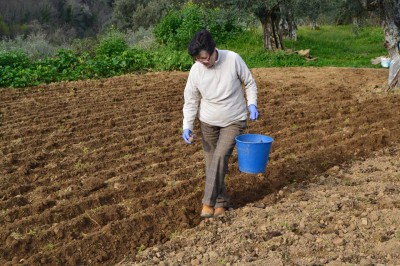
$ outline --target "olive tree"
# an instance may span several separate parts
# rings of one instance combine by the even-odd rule
[[[400,0],[377,0],[373,1],[369,0],[362,0],[363,4],[368,11],[375,12],[380,18],[382,22],[384,31],[385,42],[385,46],[388,52],[391,57],[397,52],[397,45],[400,39],[400,34],[399,36],[400,28]]]
[[[230,8],[234,8],[238,9],[242,12],[251,13],[260,21],[262,27],[263,37],[263,44],[264,48],[269,50],[282,49],[284,48],[283,41],[284,36],[288,36],[294,39],[296,38],[296,25],[294,21],[293,10],[293,0],[257,0],[253,1],[247,0],[221,0],[216,2],[220,5]]]
[[[168,10],[172,9],[175,7],[180,7],[186,1],[180,0],[113,0],[113,9],[112,22],[116,25],[118,29],[122,30],[129,29],[136,30],[142,27],[146,29],[154,25],[159,22],[162,17],[166,14]]]

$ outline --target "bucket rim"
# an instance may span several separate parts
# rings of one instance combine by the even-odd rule
[[[247,133],[245,134],[241,134],[235,137],[235,140],[238,142],[242,143],[257,144],[262,144],[271,143],[275,140],[270,136],[265,135],[261,134]],[[257,142],[247,141],[239,140],[238,138],[242,136],[258,136],[267,137],[268,139],[268,141],[264,142]]]

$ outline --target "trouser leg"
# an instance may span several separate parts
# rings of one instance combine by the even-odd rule
[[[208,205],[216,207],[228,207],[229,199],[226,193],[226,189],[224,180],[227,171],[229,158],[232,154],[235,144],[235,137],[243,132],[246,125],[246,121],[238,121],[226,127],[218,127],[209,125],[205,123],[201,122],[201,129],[203,148],[206,164],[206,182],[203,200],[202,203]]]

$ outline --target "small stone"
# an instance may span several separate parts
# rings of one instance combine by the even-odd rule
[[[215,259],[219,257],[217,256],[219,256],[217,252],[213,251],[210,251],[208,254],[210,258],[211,259]]]
[[[372,221],[376,222],[379,221],[380,218],[379,213],[375,212],[371,213],[369,217],[371,220]]]
[[[266,205],[263,203],[255,203],[252,205],[256,208],[265,209]]]
[[[325,264],[329,261],[325,258],[321,259],[318,261],[322,264]]]
[[[339,246],[345,245],[343,244],[345,243],[344,239],[340,238],[334,238],[336,239],[332,239],[334,240],[332,241],[334,245]]]
[[[178,253],[177,253],[175,258],[180,262],[181,262],[185,255],[184,252],[180,252]]]
[[[194,259],[191,261],[191,265],[192,265],[196,266],[201,264],[201,261],[198,259]]]
[[[304,219],[303,221],[302,219],[299,224],[299,229],[304,230],[306,226],[305,223]]]
[[[361,259],[359,265],[362,266],[370,266],[374,265],[373,262],[372,264],[370,259]]]
[[[114,188],[114,189],[118,190],[122,190],[126,188],[127,186],[124,184],[123,184],[116,182],[116,184],[115,182],[113,186]]]
[[[260,226],[260,230],[263,231],[267,231],[268,229],[268,225],[266,224],[264,224]]]
[[[331,168],[327,171],[333,174],[338,173],[340,169],[340,167],[339,166],[335,166]]]
[[[352,231],[356,230],[357,226],[355,224],[351,224],[348,228],[348,230],[346,230],[346,234],[348,231]]]
[[[366,226],[368,225],[368,219],[366,218],[362,218],[361,221],[362,224]]]

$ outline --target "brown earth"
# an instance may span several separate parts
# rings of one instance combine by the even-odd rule
[[[234,210],[220,220],[200,222],[199,215],[204,179],[203,160],[200,141],[188,146],[181,140],[182,94],[188,73],[172,72],[131,75],[101,80],[50,84],[22,90],[0,90],[0,252],[0,265],[111,265],[117,263],[157,263],[164,261],[174,261],[185,264],[203,260],[212,264],[215,257],[219,263],[235,263],[249,259],[239,257],[234,261],[228,261],[231,257],[229,252],[222,254],[220,250],[209,253],[207,246],[202,247],[209,257],[193,257],[174,251],[168,255],[165,251],[171,244],[179,250],[176,235],[189,235],[214,229],[223,234],[243,216],[264,217],[266,225],[258,228],[264,233],[264,239],[249,229],[256,225],[249,218],[233,235],[246,237],[255,243],[259,240],[285,264],[298,262],[294,259],[319,259],[330,254],[321,243],[329,242],[330,234],[336,234],[335,245],[347,250],[349,240],[340,233],[353,223],[351,218],[342,217],[342,210],[359,208],[362,225],[374,223],[367,206],[367,201],[379,202],[372,206],[385,213],[390,221],[390,209],[398,217],[398,198],[381,202],[380,194],[399,195],[398,172],[386,178],[389,183],[380,184],[379,180],[371,179],[379,188],[361,186],[365,183],[362,175],[354,177],[348,165],[370,157],[377,151],[386,150],[387,160],[398,160],[398,146],[400,138],[400,95],[396,93],[386,94],[384,90],[388,73],[386,69],[310,68],[252,69],[259,88],[260,120],[250,123],[248,132],[273,136],[275,140],[271,153],[267,173],[258,175],[240,173],[237,166],[237,154],[232,157],[227,178],[227,184]],[[332,219],[330,214],[309,224],[307,219],[316,217],[294,214],[312,193],[320,193],[322,199],[316,209],[339,208]],[[393,222],[384,233],[364,231],[374,237],[392,243],[391,247],[396,250],[399,238]],[[272,225],[277,214],[287,221],[286,229]],[[289,243],[298,243],[292,246],[316,245],[314,249],[291,251]],[[378,166],[365,171],[378,172],[385,176],[386,167]],[[346,187],[349,194],[334,191],[344,183],[351,182]],[[345,254],[341,257],[346,263],[361,260],[359,255],[352,260]],[[281,213],[276,211],[287,202],[300,205],[289,206]],[[290,196],[300,192],[296,201],[290,201]],[[307,238],[309,242],[293,241],[292,236],[301,240]],[[386,259],[397,258],[395,254],[389,253]],[[330,179],[332,169],[339,171]],[[199,135],[197,123],[195,133]],[[318,221],[319,227],[312,227]]]
[[[386,148],[365,160],[355,161],[350,166],[346,163],[331,168],[322,175],[318,175],[306,181],[287,185],[272,197],[274,204],[265,204],[261,202],[250,203],[246,206],[227,212],[225,216],[202,221],[197,227],[175,234],[171,240],[162,245],[157,245],[139,252],[134,262],[127,257],[118,266],[139,265],[268,265],[274,266],[293,265],[319,265],[340,266],[361,265],[365,266],[386,265],[400,265],[400,144],[396,147]]]

